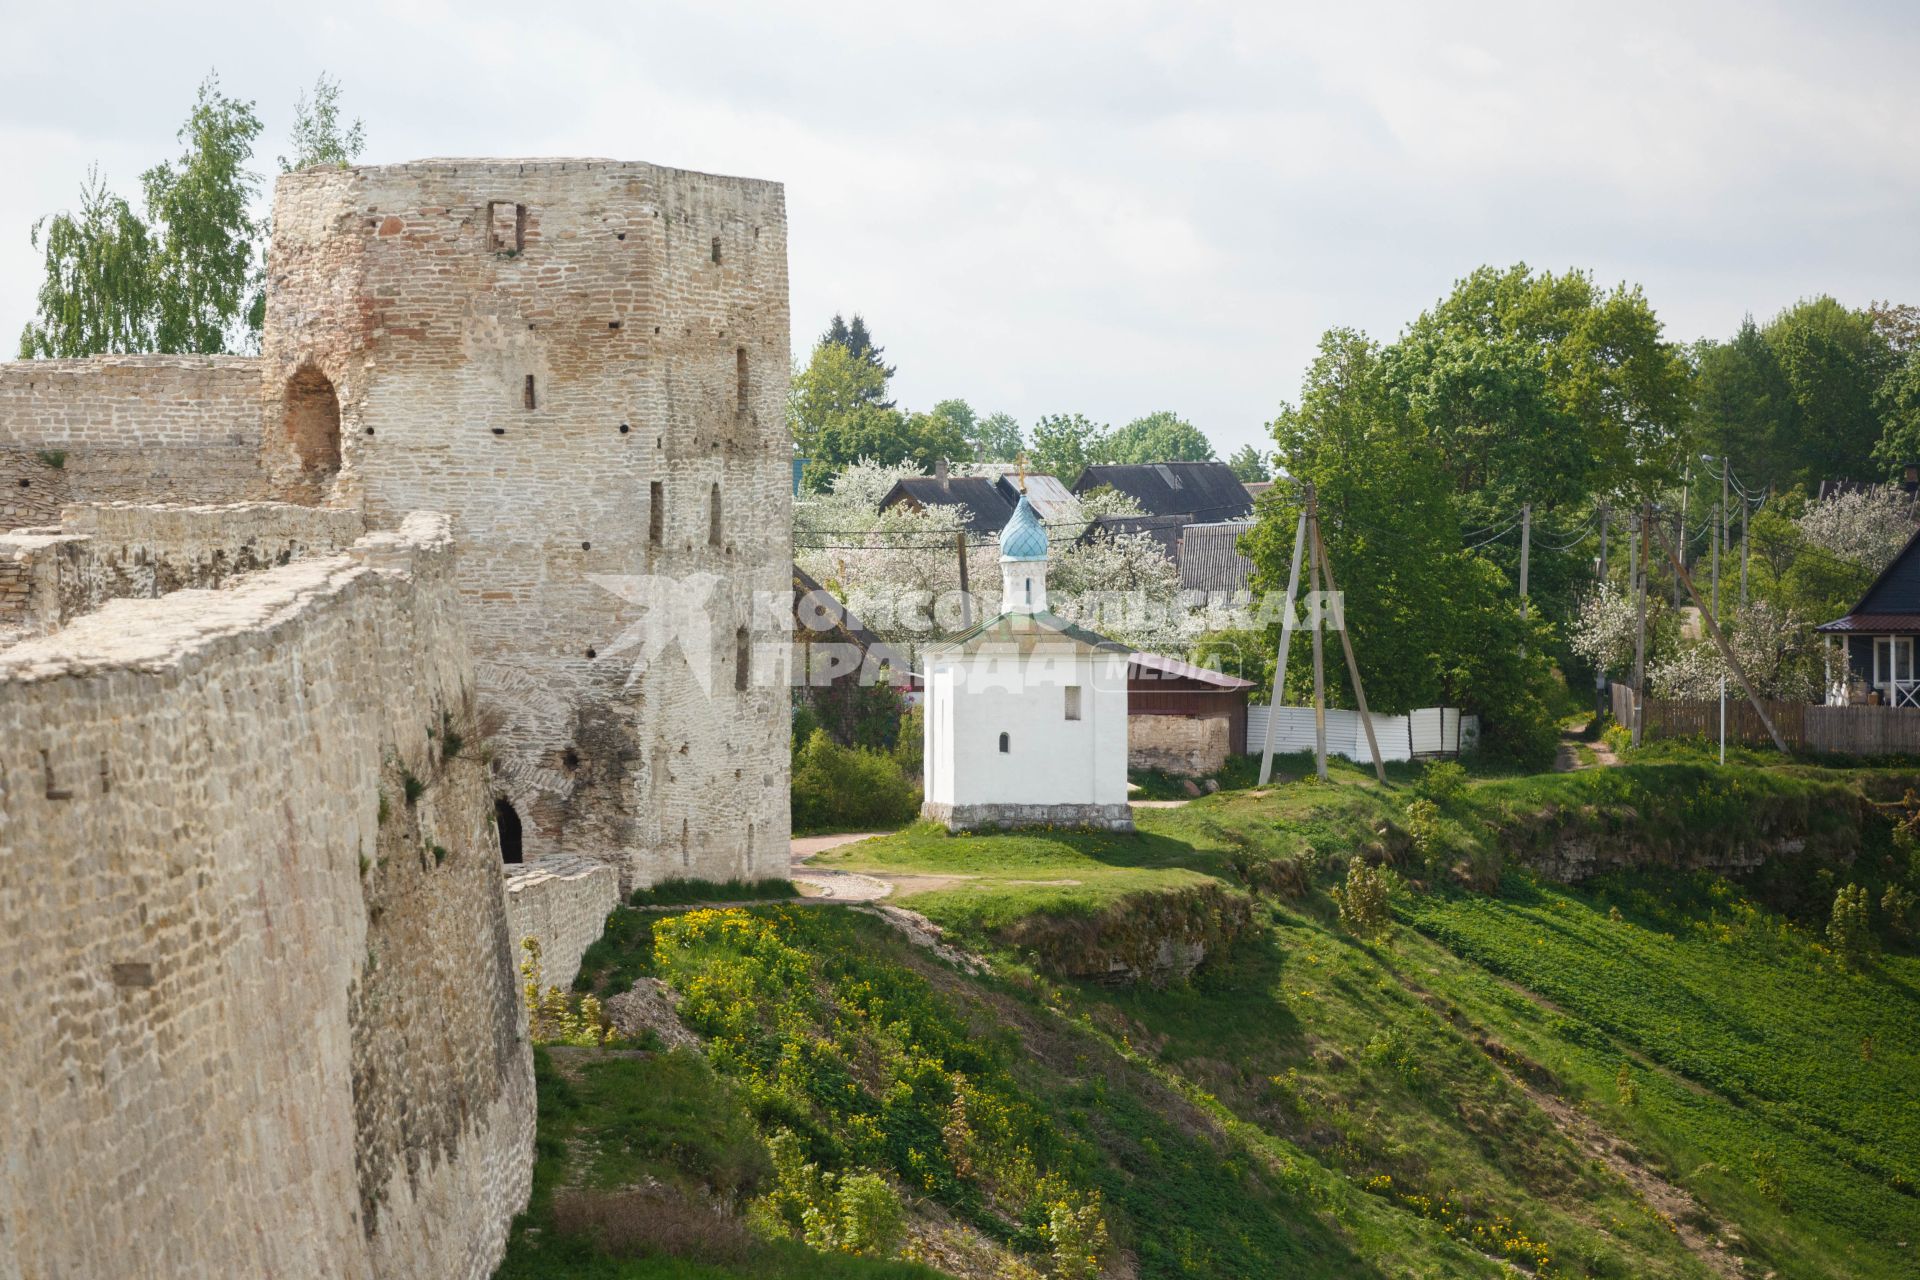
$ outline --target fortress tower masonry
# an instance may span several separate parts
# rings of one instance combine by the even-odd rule
[[[784,419],[789,352],[785,209],[779,184],[599,160],[434,160],[393,166],[303,171],[276,185],[262,368],[261,468],[269,497],[361,507],[376,527],[414,509],[449,513],[460,547],[459,586],[474,654],[507,858],[576,854],[616,864],[623,889],[673,876],[724,878],[783,874],[788,833],[785,609],[791,553],[790,448]]]

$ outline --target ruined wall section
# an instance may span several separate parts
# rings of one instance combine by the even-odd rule
[[[10,975],[0,1026],[10,1065],[0,1078],[0,1230],[12,1275],[486,1277],[529,1187],[533,1114],[531,1063],[509,945],[486,773],[472,748],[472,683],[445,520],[414,515],[399,532],[369,536],[346,554],[310,559],[236,580],[222,590],[114,602],[54,634],[0,651],[0,971]]]
[[[523,941],[531,938],[539,943],[542,986],[570,991],[586,949],[603,934],[608,916],[621,901],[615,872],[607,863],[581,857],[564,855],[507,868],[505,880],[509,934],[517,958],[524,958]]]
[[[260,363],[256,357],[115,355],[78,359],[0,363],[0,529],[52,522],[59,505],[79,501],[160,501],[222,504],[267,496],[259,459]]]
[[[451,512],[462,546],[460,583],[480,675],[482,709],[498,744],[496,788],[522,819],[527,859],[574,853],[614,864],[625,888],[672,876],[749,877],[783,874],[787,836],[785,637],[791,559],[790,446],[784,421],[789,351],[784,196],[778,185],[612,161],[444,161],[287,176],[277,185],[265,355],[268,400],[308,369],[322,371],[340,400],[341,448],[330,500],[362,503],[375,524],[414,507]],[[275,475],[297,476],[297,460],[268,427],[266,456]],[[747,688],[734,687],[742,628],[749,652]],[[756,593],[777,605],[754,616]]]
[[[0,533],[0,624],[36,634],[51,631],[115,598],[151,598],[186,588],[211,588],[239,575],[345,549],[364,532],[358,511],[272,503],[194,506],[123,504],[68,506],[55,534]]]

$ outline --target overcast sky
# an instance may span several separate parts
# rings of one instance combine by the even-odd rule
[[[1801,296],[1920,301],[1920,4],[1848,4],[1556,5],[1089,3],[595,5],[395,2],[228,6],[0,1],[0,343],[12,348],[41,272],[27,232],[37,216],[69,206],[90,161],[132,199],[140,170],[169,155],[200,76],[217,67],[229,92],[256,100],[267,127],[259,167],[282,151],[296,92],[323,69],[340,79],[348,111],[365,118],[370,164],[438,155],[603,155],[778,180],[787,185],[795,352],[802,357],[835,311],[862,312],[898,367],[897,398],[915,408],[953,395],[1021,418],[1074,410],[1114,424],[1160,407],[1188,416],[1225,452],[1261,436],[1279,401],[1293,397],[1320,332],[1344,324],[1387,338],[1477,264],[1520,262],[1642,283],[1673,338],[1728,334],[1748,311],[1763,319]]]

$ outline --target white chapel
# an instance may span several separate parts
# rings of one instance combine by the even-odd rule
[[[1025,493],[1000,537],[1004,611],[927,655],[923,815],[956,830],[1052,824],[1132,831],[1127,798],[1128,710],[1127,647],[1072,624],[1047,610],[1048,537]]]

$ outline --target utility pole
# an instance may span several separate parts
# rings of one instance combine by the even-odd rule
[[[962,598],[962,630],[970,630],[972,626],[972,605],[969,589],[968,561],[965,529],[956,530],[956,539],[960,590]]]
[[[1631,730],[1632,745],[1638,747],[1642,742],[1643,696],[1645,667],[1646,595],[1648,564],[1650,559],[1649,530],[1651,522],[1651,502],[1643,503],[1634,569],[1632,576],[1636,599],[1636,631],[1633,682],[1633,710]]]
[[[1271,779],[1275,725],[1284,704],[1285,685],[1292,634],[1295,629],[1295,603],[1297,596],[1308,521],[1307,508],[1303,505],[1298,519],[1286,595],[1286,603],[1269,708],[1258,785],[1266,786]]]
[[[1743,610],[1748,602],[1748,570],[1750,546],[1750,523],[1751,505],[1747,497],[1743,494],[1742,503],[1742,542],[1740,592],[1740,600]]]
[[[1368,743],[1378,782],[1385,786],[1384,768],[1349,633],[1344,622],[1344,608],[1338,601],[1338,588],[1322,540],[1316,510],[1311,530],[1314,547],[1324,574],[1327,592],[1336,602],[1334,613],[1335,628],[1339,635],[1350,680],[1352,684],[1364,733]]]
[[[1607,581],[1608,529],[1608,509],[1603,501],[1599,506],[1600,526],[1600,547],[1598,567],[1598,582],[1604,586]],[[1607,680],[1604,662],[1597,667],[1595,676],[1596,716],[1603,716],[1606,711],[1606,696]]]
[[[1311,590],[1312,661],[1314,684],[1315,750],[1317,777],[1324,782],[1327,778],[1322,614],[1323,600],[1321,577],[1321,564],[1317,538],[1310,545],[1309,557]],[[1317,501],[1313,487],[1310,483],[1306,488],[1308,528],[1317,528]]]
[[[1676,555],[1673,546],[1669,543],[1668,550],[1676,571],[1696,607],[1701,608],[1706,628],[1723,660],[1739,681],[1750,702],[1778,748],[1785,755],[1792,754],[1767,712],[1742,667],[1728,645],[1713,615],[1706,611],[1704,603],[1697,589]]]
[[[1729,478],[1729,467],[1727,459],[1722,457],[1722,494],[1715,520],[1712,571],[1712,589],[1713,611],[1717,617],[1720,610],[1720,560],[1725,544]]]
[[[1685,511],[1687,494],[1683,490],[1681,510],[1676,513],[1676,528],[1674,541],[1681,549],[1681,554],[1684,558],[1685,540]],[[1682,587],[1677,574],[1673,583],[1673,605],[1676,611],[1680,608]]]
[[[1524,503],[1522,512],[1520,564],[1519,570],[1520,615],[1522,622],[1526,620],[1528,613],[1528,588],[1530,553],[1530,527],[1531,503]]]

